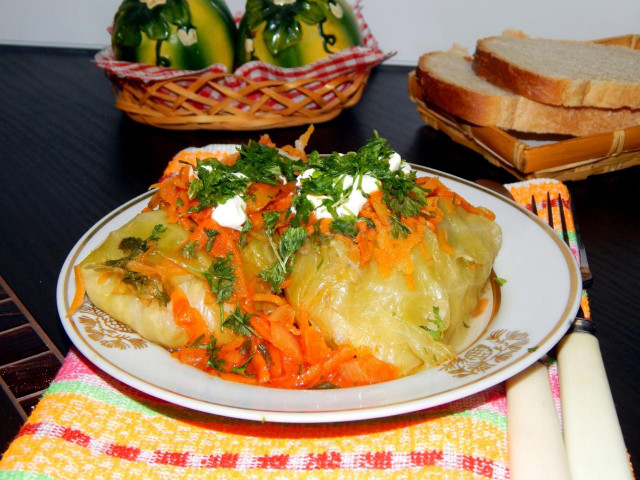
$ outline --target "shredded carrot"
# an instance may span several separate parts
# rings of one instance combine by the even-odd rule
[[[311,136],[315,128],[313,124],[311,124],[307,129],[304,134],[300,137],[296,143],[296,148],[302,150],[306,147]]]
[[[83,277],[80,265],[76,265],[73,270],[76,284],[76,288],[73,300],[67,312],[67,316],[69,316],[76,312],[84,302],[85,290],[84,277]]]
[[[439,228],[437,232],[437,236],[439,243],[444,250],[449,254],[453,254],[455,252],[453,248],[447,243],[446,232],[443,228]]]
[[[252,356],[250,363],[253,369],[256,373],[258,377],[258,384],[267,384],[270,380],[271,377],[269,371],[266,361],[262,354],[258,352]]]
[[[481,298],[478,303],[471,316],[476,317],[482,314],[486,308],[488,304],[488,299],[486,298]]]
[[[113,272],[108,271],[103,273],[102,273],[97,280],[99,284],[103,284],[107,279],[113,275]]]
[[[415,282],[415,280],[413,274],[405,274],[405,278],[408,288],[413,291],[414,290],[416,289]]]
[[[264,145],[274,148],[276,148],[276,146],[273,142],[268,134],[262,134],[260,138],[258,143]]]
[[[172,311],[175,323],[179,326],[185,327],[188,335],[188,343],[190,344],[200,337],[208,334],[208,328],[204,319],[198,310],[192,307],[186,295],[180,288],[176,287],[172,291],[171,295]]]
[[[286,305],[287,304],[286,300],[282,297],[274,294],[254,294],[252,299],[256,302],[269,302],[274,304],[278,306]]]

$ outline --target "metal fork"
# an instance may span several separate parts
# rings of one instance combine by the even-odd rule
[[[587,289],[591,286],[593,279],[588,263],[586,252],[584,246],[575,215],[572,205],[570,204],[574,228],[580,259],[580,267],[583,289]],[[570,330],[576,330],[596,334],[596,329],[595,324],[591,321],[585,318],[582,306],[580,306],[575,319]],[[566,218],[564,205],[560,192],[556,197],[561,226],[562,238],[567,246],[571,248]],[[550,227],[555,230],[552,203],[550,192],[546,191],[547,222]],[[531,197],[531,210],[537,217],[538,213],[537,204],[534,194]]]
[[[584,313],[581,306],[570,331],[557,346],[558,369],[561,397],[563,424],[563,435],[572,478],[579,479],[622,478],[629,479],[633,478],[605,370],[593,322],[584,318]],[[559,193],[557,200],[563,240],[570,246],[564,203]],[[573,210],[573,222],[576,232],[581,262],[586,256]],[[554,226],[551,196],[547,191],[546,200],[548,223],[553,230]],[[586,269],[581,269],[583,280],[583,288],[590,286],[592,277],[587,263]],[[535,197],[531,197],[532,212],[538,215]]]

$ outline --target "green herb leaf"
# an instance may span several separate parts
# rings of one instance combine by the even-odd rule
[[[246,376],[255,376],[253,375],[249,375],[245,373],[246,368],[252,359],[255,354],[257,350],[255,349],[254,349],[245,362],[241,365],[237,367],[234,367],[230,370],[234,373]]]
[[[429,323],[435,327],[435,329],[428,325],[420,325],[420,328],[424,329],[430,333],[432,338],[437,341],[441,339],[443,333],[445,328],[444,323],[439,313],[439,307],[434,305],[433,310],[433,316],[429,318]]]
[[[344,235],[348,237],[354,238],[358,235],[359,231],[356,225],[355,217],[347,217],[345,218],[338,218],[333,220],[330,225],[329,228],[331,232]]]
[[[223,373],[227,373],[224,368],[225,361],[218,358],[218,354],[221,348],[216,345],[217,340],[214,336],[210,336],[209,343],[206,347],[206,351],[208,352],[209,356],[207,366],[211,367]]]
[[[204,338],[205,340],[205,336],[206,335],[202,334],[194,340],[191,344],[185,345],[184,349],[185,348],[206,348],[206,345],[203,344]]]
[[[211,229],[206,228],[204,231],[207,238],[207,242],[205,248],[205,249],[208,253],[213,247],[216,238],[220,233],[221,232]]]
[[[185,244],[178,252],[186,259],[193,259],[198,257],[197,250],[201,249],[198,241],[194,240]]]
[[[496,284],[500,287],[504,286],[507,282],[507,280],[503,278],[495,277],[494,280]]]
[[[340,387],[336,385],[329,382],[323,382],[313,387],[311,387],[311,389],[318,390],[331,389],[335,389],[340,388]]]
[[[236,306],[235,311],[228,316],[224,321],[222,325],[226,328],[230,328],[239,335],[244,336],[249,336],[254,335],[260,337],[251,325],[250,320],[256,314],[250,313],[243,314],[239,306]]]
[[[229,300],[235,291],[235,281],[236,279],[234,266],[231,262],[233,256],[229,253],[223,258],[221,257],[214,259],[208,269],[202,273],[209,285],[211,292],[216,295],[216,301],[219,303]]]
[[[272,291],[278,294],[282,292],[280,285],[284,282],[285,278],[284,271],[278,262],[275,265],[260,272],[259,277],[266,281],[269,285]]]
[[[397,238],[401,236],[405,238],[411,233],[411,229],[400,221],[396,216],[389,216],[391,223],[391,230],[393,237]]]
[[[296,252],[302,245],[307,237],[305,228],[301,226],[297,227],[290,227],[284,231],[280,238],[278,244],[274,238],[274,233],[275,227],[280,216],[280,212],[264,212],[263,217],[267,237],[277,260],[275,265],[262,271],[258,276],[266,281],[274,293],[281,293],[280,286],[286,277],[292,270]]]
[[[288,262],[294,254],[303,244],[307,236],[304,227],[289,227],[283,234],[280,240],[280,254],[285,263],[288,267],[286,273],[290,273],[289,264],[293,262]]]
[[[197,199],[199,205],[188,210],[191,212],[197,212],[209,207],[214,207],[237,195],[244,195],[251,180],[245,176],[239,176],[234,168],[223,164],[215,159],[201,161],[198,159],[195,171],[196,176],[190,182],[187,193],[190,200]]]

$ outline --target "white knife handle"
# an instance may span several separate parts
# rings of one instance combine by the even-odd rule
[[[558,363],[562,410],[564,438],[572,475],[575,480],[604,479],[629,479],[633,478],[627,453],[610,390],[597,338],[589,333],[576,331],[565,336],[558,346]]]
[[[532,366],[506,381],[508,418],[508,443],[510,478],[514,480],[533,479],[550,479],[559,480],[571,478],[557,412],[554,403],[550,385],[547,367],[536,361]]]

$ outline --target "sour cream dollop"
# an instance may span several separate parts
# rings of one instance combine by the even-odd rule
[[[242,228],[247,219],[246,210],[246,204],[243,198],[239,194],[229,199],[214,208],[211,217],[221,226],[231,228],[237,230],[242,230]]]

